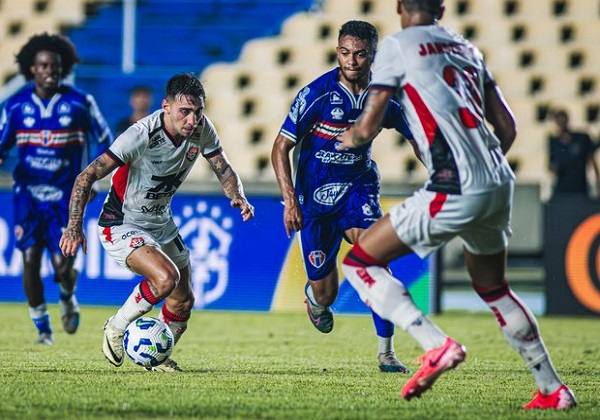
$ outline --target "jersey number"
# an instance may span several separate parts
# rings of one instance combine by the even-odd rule
[[[462,70],[452,65],[447,65],[443,71],[443,76],[446,83],[456,92],[460,95],[464,102],[471,105],[468,107],[462,107],[458,110],[461,121],[466,128],[476,128],[483,122],[483,113],[482,98],[478,88],[479,84],[479,76],[473,67],[468,67]]]

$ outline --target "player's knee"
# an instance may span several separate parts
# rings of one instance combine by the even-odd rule
[[[176,270],[163,270],[155,275],[152,282],[156,289],[157,293],[157,297],[162,299],[170,295],[177,285],[179,281],[179,272]]]

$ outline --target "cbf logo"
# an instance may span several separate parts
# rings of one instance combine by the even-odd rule
[[[324,263],[325,261],[326,255],[323,251],[319,250],[314,250],[316,251],[311,251],[309,255],[309,260],[311,264],[312,265],[316,268],[320,268]]]
[[[179,227],[181,236],[190,249],[190,258],[192,270],[192,286],[195,298],[195,308],[202,308],[216,301],[224,295],[229,281],[229,253],[232,240],[231,230],[233,226],[232,219],[223,215],[223,209],[219,206],[209,206],[205,201],[200,201],[195,206],[189,205],[182,208],[181,216],[175,216],[174,220]]]

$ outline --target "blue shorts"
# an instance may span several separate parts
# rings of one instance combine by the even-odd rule
[[[63,200],[56,202],[39,202],[26,192],[24,193],[16,193],[13,195],[14,213],[14,230],[16,241],[16,247],[22,251],[27,249],[36,244],[43,245],[53,254],[61,254],[62,252],[59,247],[60,238],[68,223],[68,200]]]
[[[359,228],[366,229],[383,215],[379,200],[378,185],[366,185],[346,193],[337,212],[321,217],[304,218],[303,228],[300,232],[300,246],[304,264],[307,275],[310,280],[320,280],[333,271],[337,265],[337,256],[345,231],[352,228]]]

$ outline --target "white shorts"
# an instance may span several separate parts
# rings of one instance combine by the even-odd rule
[[[182,269],[189,265],[189,250],[179,234],[169,242],[165,243],[159,243],[152,234],[145,230],[131,224],[124,224],[119,226],[109,227],[98,226],[98,231],[101,244],[109,255],[120,265],[124,267],[129,268],[126,261],[129,255],[136,249],[144,245],[152,246],[160,249],[174,262],[178,269]]]
[[[479,255],[496,254],[508,246],[508,239],[511,235],[510,223],[514,186],[512,182],[493,191],[466,195],[443,194],[420,189],[406,200],[389,211],[391,222],[401,241],[422,258],[439,248],[456,236],[460,237],[469,252]]]

